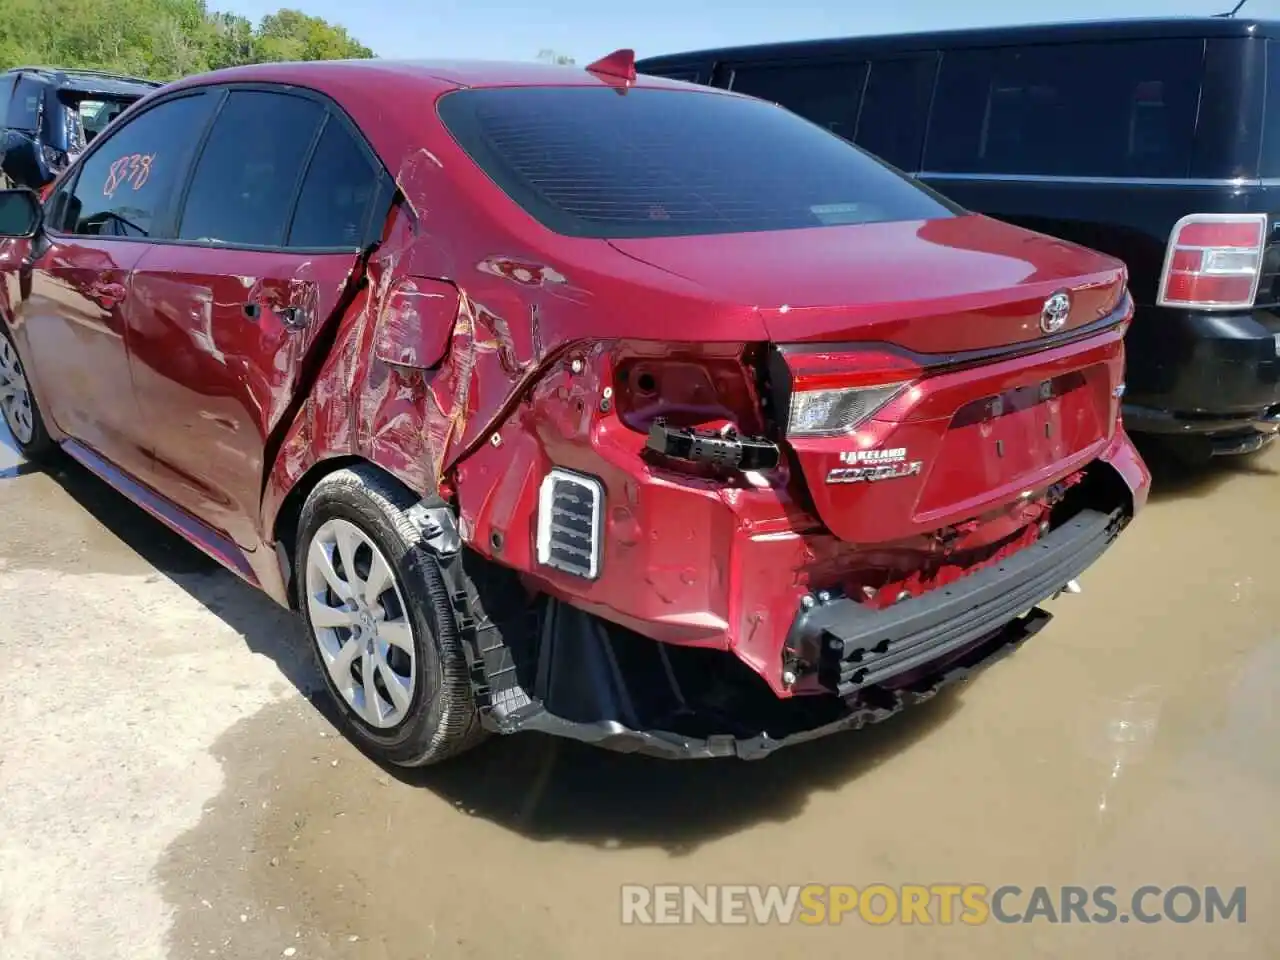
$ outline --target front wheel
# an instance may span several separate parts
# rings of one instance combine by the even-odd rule
[[[401,766],[420,766],[445,760],[475,745],[483,735],[471,690],[466,659],[441,573],[406,514],[416,496],[372,467],[360,466],[338,470],[320,481],[303,506],[296,557],[300,606],[325,683],[336,704],[344,732],[373,758]]]
[[[28,381],[26,372],[11,338],[2,321],[0,321],[0,415],[22,454],[30,461],[48,460],[56,451],[58,446],[49,435]]]

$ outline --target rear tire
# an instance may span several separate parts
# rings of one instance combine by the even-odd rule
[[[340,469],[322,479],[308,497],[301,511],[295,567],[299,604],[324,683],[334,701],[343,730],[365,753],[380,761],[408,768],[438,763],[471,748],[485,737],[470,687],[468,666],[442,574],[406,513],[419,497],[370,465]]]
[[[26,375],[26,371],[4,322],[0,320],[0,416],[19,450],[26,459],[33,462],[49,462],[60,449],[50,436]]]

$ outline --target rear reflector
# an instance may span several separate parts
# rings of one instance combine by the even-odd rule
[[[604,490],[597,478],[554,468],[543,480],[540,490],[536,537],[538,563],[587,579],[595,579],[599,572],[601,523]]]
[[[1259,280],[1268,219],[1265,214],[1193,214],[1178,221],[1171,234],[1157,298],[1157,305],[1199,309],[1237,309],[1253,307]]]

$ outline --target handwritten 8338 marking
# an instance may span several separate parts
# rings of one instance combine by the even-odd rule
[[[119,187],[127,183],[136,191],[142,188],[149,179],[154,158],[154,154],[142,155],[137,153],[124,156],[112,163],[108,170],[103,189],[104,196],[112,198]]]

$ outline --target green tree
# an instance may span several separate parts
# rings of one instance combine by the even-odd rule
[[[308,59],[370,58],[374,53],[349,35],[345,28],[288,8],[264,18],[256,28],[246,18],[210,10],[204,0],[0,0],[0,68],[30,64],[104,69],[165,80],[205,70],[257,62]]]
[[[320,60],[370,58],[374,53],[350,37],[344,27],[330,24],[320,18],[307,15],[295,9],[283,9],[264,18],[259,30],[260,60]]]

